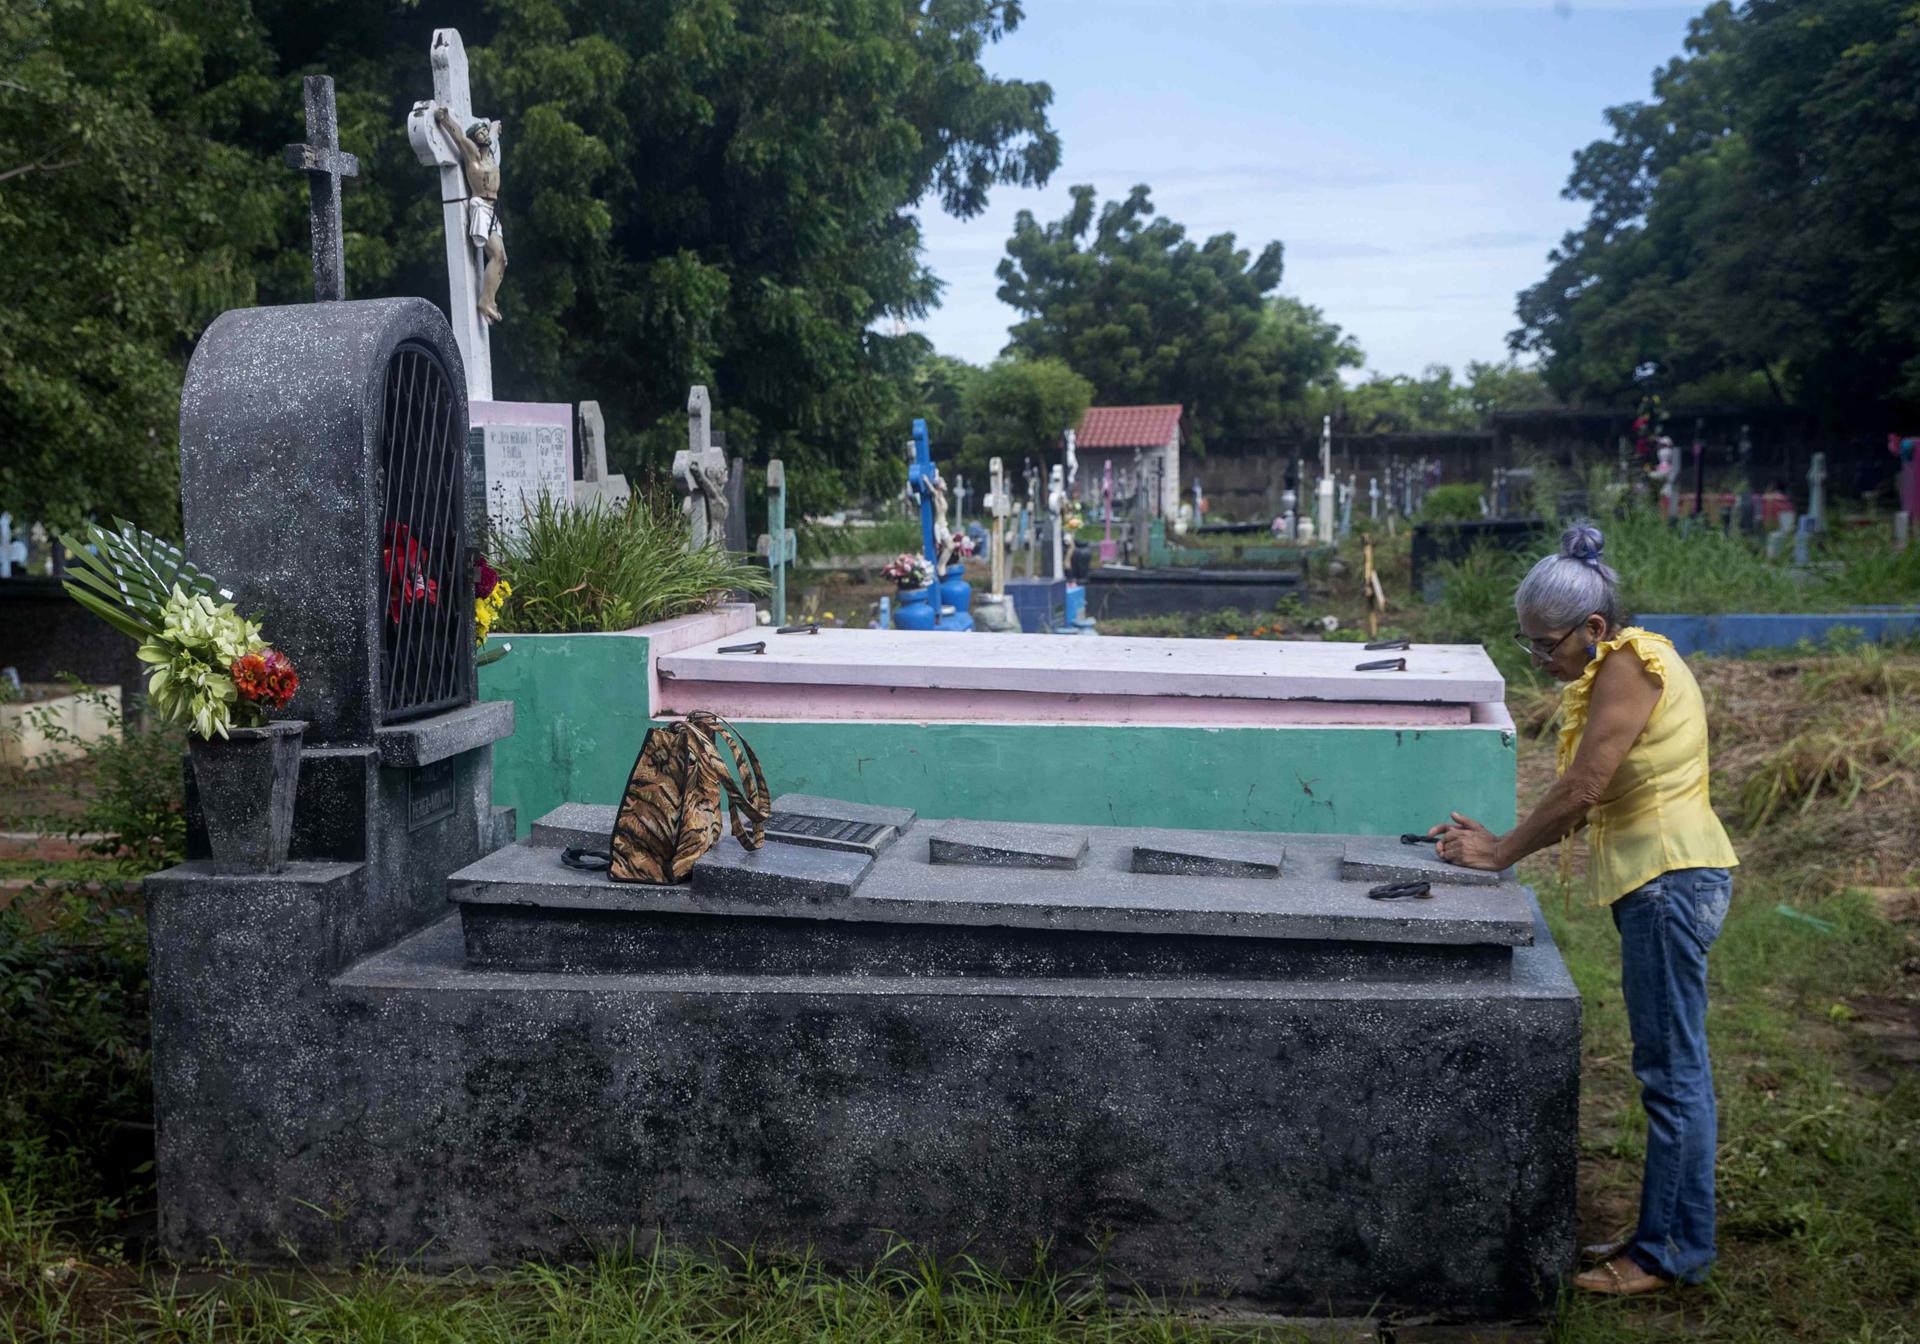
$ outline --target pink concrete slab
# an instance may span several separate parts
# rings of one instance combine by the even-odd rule
[[[1145,726],[1232,727],[1363,725],[1424,728],[1471,725],[1478,707],[1466,705],[1228,699],[1216,697],[1092,695],[781,683],[721,682],[675,679],[661,681],[654,703],[658,716],[680,716],[700,708],[741,721],[859,721],[1072,723]]]
[[[1003,635],[824,629],[816,635],[763,635],[769,647],[764,655],[718,654],[719,641],[659,657],[659,676],[666,680],[817,687],[838,686],[1068,695],[1166,696],[1258,701],[1317,701],[1471,705],[1502,700],[1504,680],[1478,645],[1418,645],[1403,654],[1368,654],[1352,643],[1241,641]],[[1404,655],[1406,672],[1357,672],[1355,663]]]

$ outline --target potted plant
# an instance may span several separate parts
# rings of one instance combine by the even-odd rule
[[[268,719],[288,705],[300,683],[291,661],[263,640],[259,624],[238,614],[227,591],[186,561],[177,548],[118,519],[114,533],[89,524],[84,539],[61,538],[73,561],[65,586],[75,600],[139,642],[138,659],[149,666],[148,706],[163,719],[189,729],[189,752],[213,860],[228,872],[276,872],[284,868],[290,843],[304,721]]]
[[[934,565],[924,554],[903,551],[881,569],[881,574],[896,583],[896,594],[892,620],[896,629],[930,630],[936,625],[938,613],[932,602],[932,587],[934,580]]]

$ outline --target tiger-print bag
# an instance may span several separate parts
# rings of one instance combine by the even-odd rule
[[[733,726],[708,711],[695,711],[679,724],[649,729],[634,765],[617,814],[610,847],[609,877],[616,882],[664,884],[683,882],[698,859],[719,842],[722,834],[721,799],[725,794],[733,833],[745,849],[759,849],[770,808],[769,789],[756,755]],[[724,741],[732,763],[731,771],[718,749]]]

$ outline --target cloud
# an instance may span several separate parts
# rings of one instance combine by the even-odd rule
[[[1525,246],[1538,247],[1549,241],[1537,233],[1517,231],[1484,231],[1458,235],[1440,242],[1435,246],[1435,250],[1498,250]]]
[[[1351,240],[1285,239],[1285,256],[1290,260],[1344,260],[1381,258],[1394,255],[1394,249],[1376,244]]]

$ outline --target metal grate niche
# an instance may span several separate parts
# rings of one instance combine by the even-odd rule
[[[384,584],[384,721],[390,723],[466,704],[471,680],[471,578],[466,556],[464,444],[458,438],[456,391],[444,366],[429,348],[412,343],[401,345],[388,366],[384,395],[381,449],[383,507],[381,557]]]

